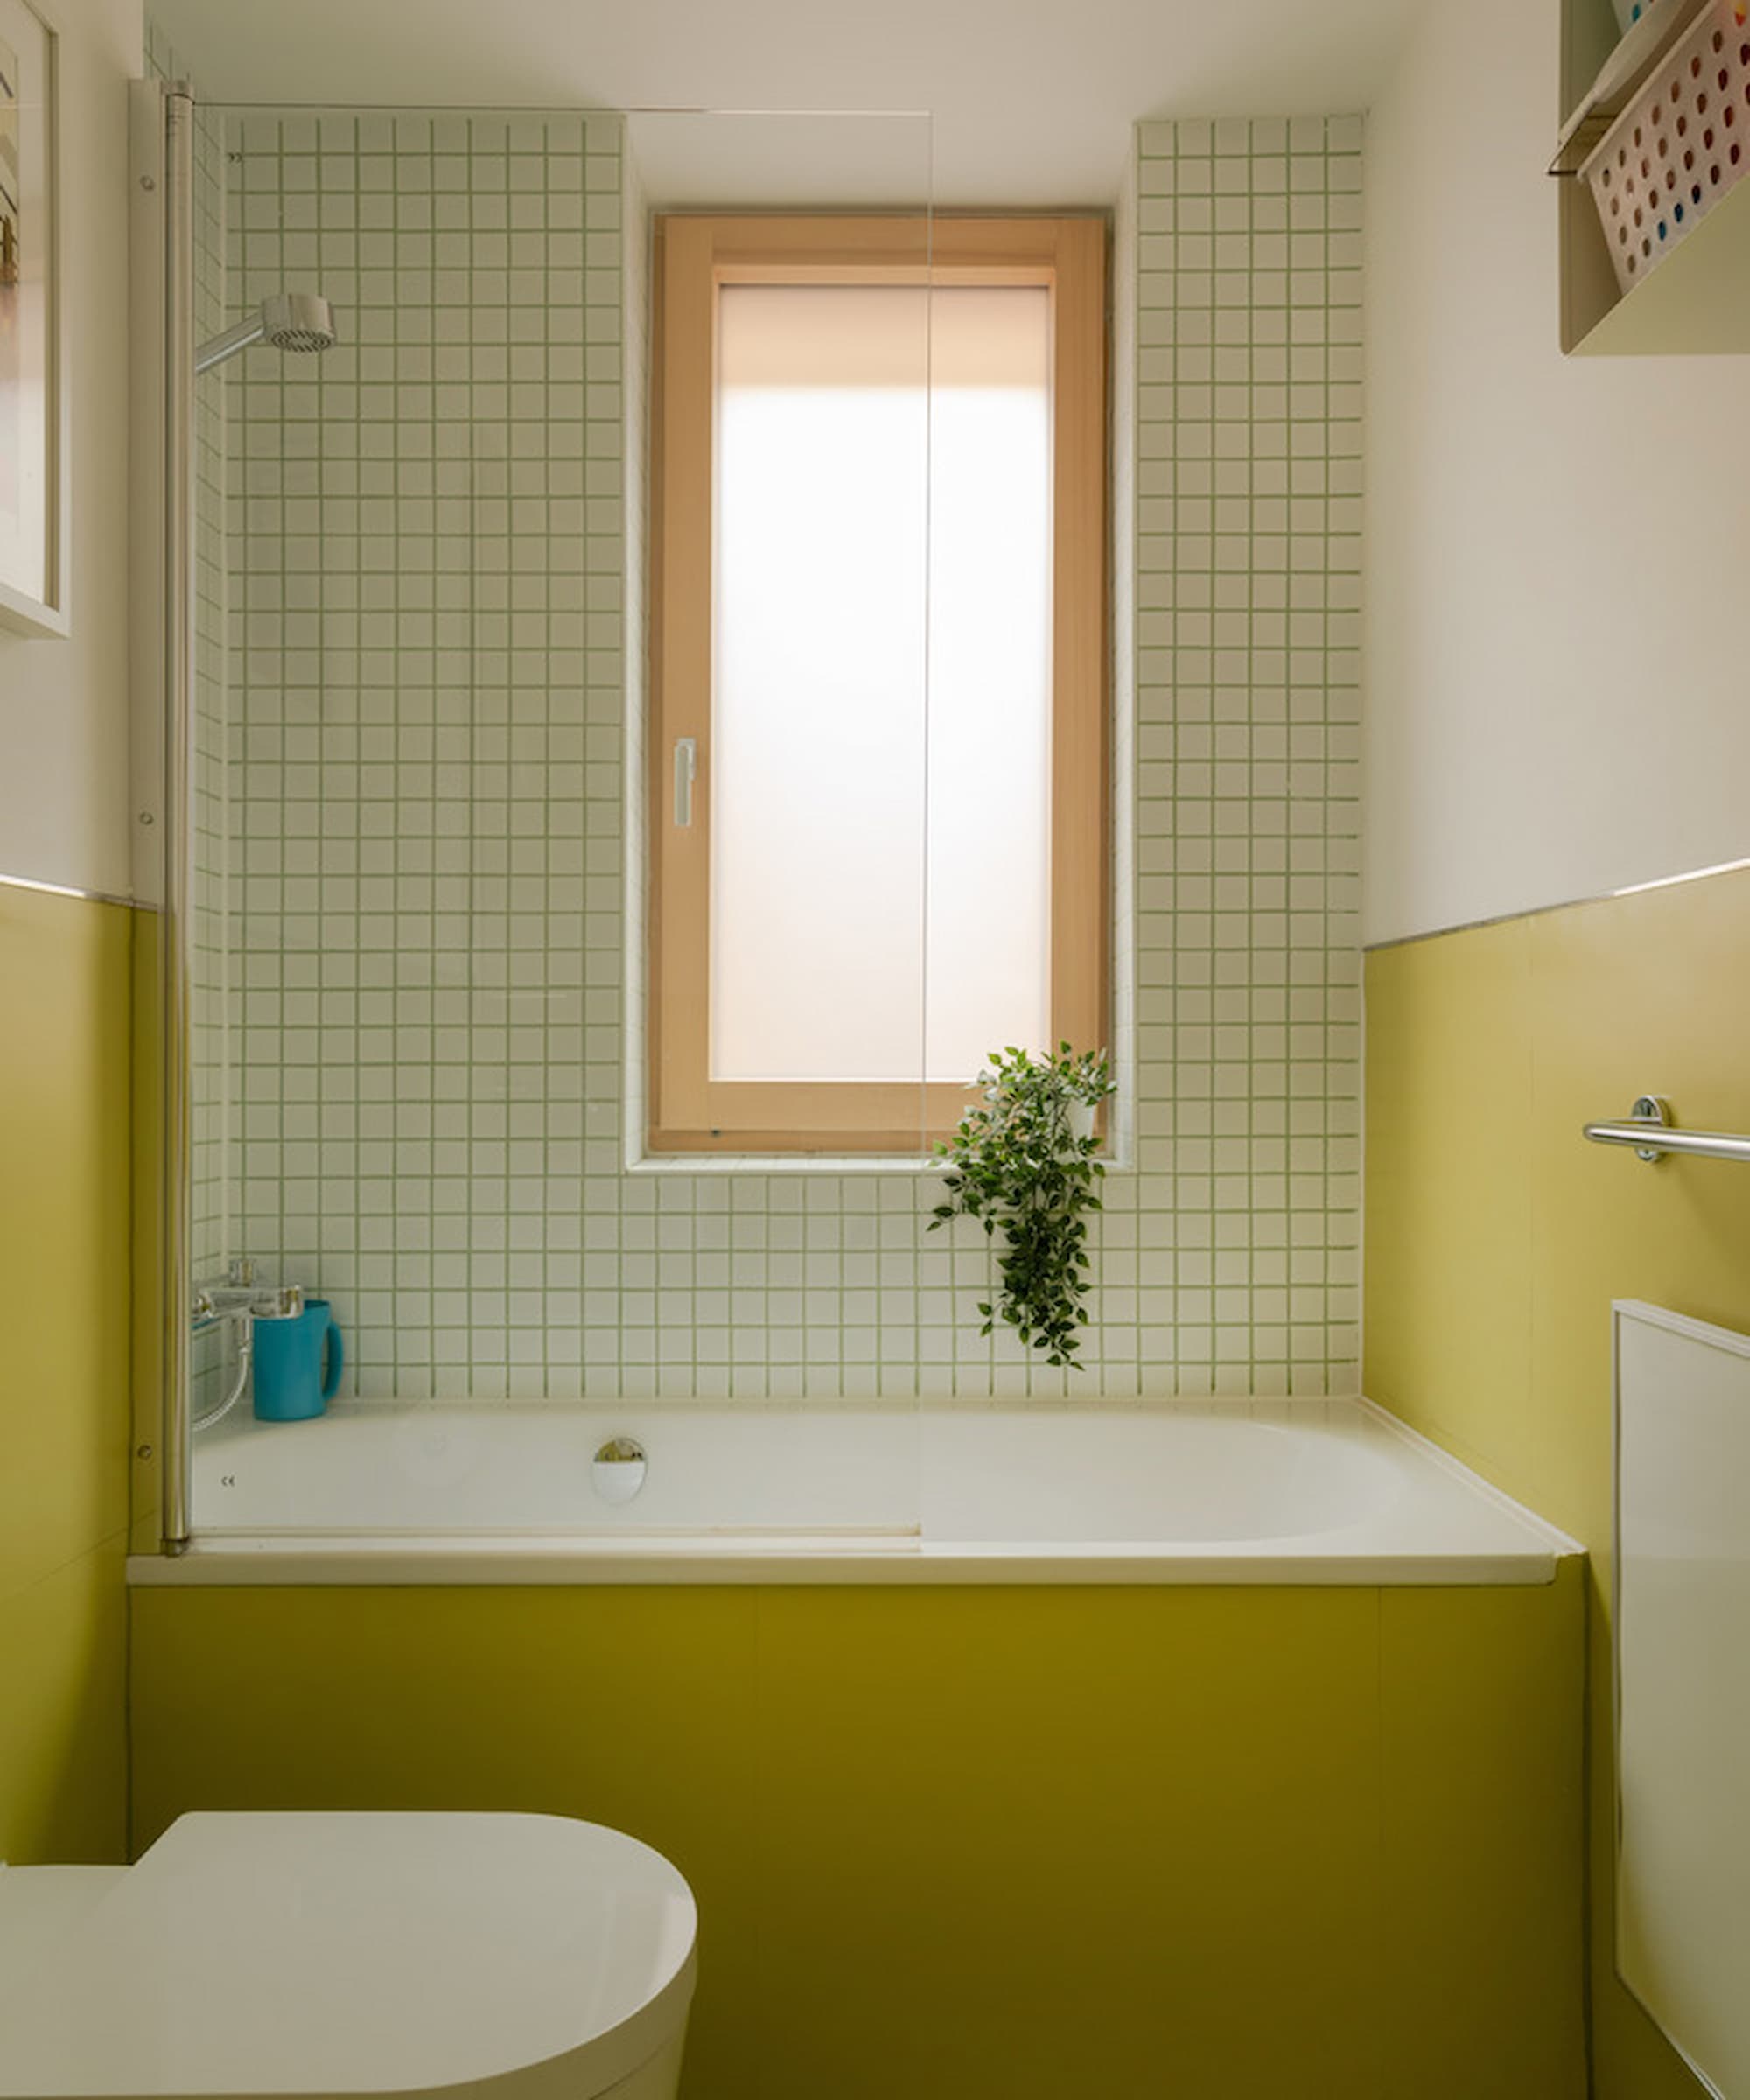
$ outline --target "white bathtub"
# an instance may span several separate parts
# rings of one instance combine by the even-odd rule
[[[864,1582],[1540,1583],[1576,1544],[1365,1401],[1105,1403],[1097,1400],[1041,1405],[603,1404],[347,1405],[311,1423],[265,1424],[242,1413],[197,1438],[194,1464],[195,1542],[180,1557],[136,1556],[129,1566],[135,1584]],[[594,1452],[611,1436],[634,1437],[648,1454],[644,1488],[623,1508],[604,1501],[594,1485]]]

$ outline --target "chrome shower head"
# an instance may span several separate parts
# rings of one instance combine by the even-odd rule
[[[260,313],[263,338],[271,346],[283,352],[301,353],[325,352],[337,340],[332,311],[326,298],[312,294],[282,294],[264,299]]]
[[[284,353],[314,353],[326,351],[338,339],[332,310],[328,301],[318,294],[282,292],[265,298],[256,314],[200,346],[195,359],[196,374],[204,373],[256,343],[264,342]]]

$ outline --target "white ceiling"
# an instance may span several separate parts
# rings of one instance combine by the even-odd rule
[[[929,110],[934,117],[936,199],[947,204],[1099,204],[1115,194],[1133,121],[1149,116],[1347,112],[1367,108],[1388,75],[1401,32],[1427,0],[150,0],[151,9],[209,99],[227,101],[791,110]],[[882,158],[921,164],[916,125],[888,136]],[[709,179],[696,148],[678,161],[690,186]]]

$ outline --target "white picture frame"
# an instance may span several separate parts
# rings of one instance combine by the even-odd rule
[[[0,627],[31,636],[65,637],[70,631],[68,373],[63,312],[63,240],[57,33],[33,0],[0,0]]]

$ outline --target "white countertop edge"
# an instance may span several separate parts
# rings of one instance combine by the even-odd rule
[[[478,1539],[435,1546],[408,1539],[368,1545],[341,1540],[242,1548],[197,1542],[180,1556],[132,1555],[126,1565],[130,1587],[378,1586],[1544,1586],[1554,1582],[1562,1553],[1553,1550],[1474,1552],[1250,1553],[930,1545],[917,1550],[727,1546],[720,1550],[606,1550],[567,1540],[500,1542]]]

